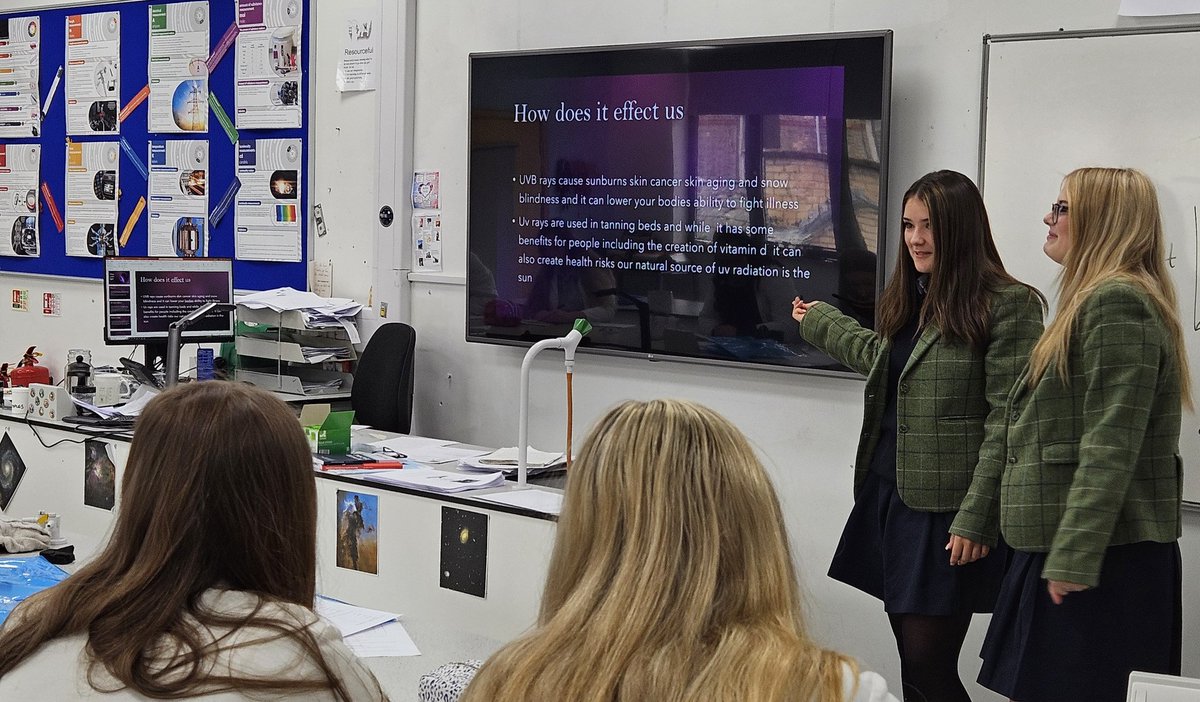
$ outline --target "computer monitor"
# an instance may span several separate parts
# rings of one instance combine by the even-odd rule
[[[109,345],[144,344],[146,364],[151,370],[160,365],[166,356],[169,325],[209,302],[233,303],[232,259],[222,258],[163,258],[107,257],[105,261],[104,284],[105,340]],[[234,339],[234,315],[230,312],[212,311],[182,333],[184,342],[211,342],[228,341]]]

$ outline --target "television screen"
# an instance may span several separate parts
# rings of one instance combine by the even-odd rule
[[[233,303],[232,260],[221,258],[157,258],[107,257],[105,261],[104,279],[105,309],[105,341],[109,344],[146,344],[148,359],[159,358],[165,348],[169,325],[209,302]],[[234,321],[232,312],[212,311],[181,332],[184,342],[225,341],[234,339]]]
[[[521,345],[565,334],[575,318],[586,318],[594,327],[580,348],[652,357],[840,372],[847,370],[803,342],[790,315],[793,297],[828,301],[870,327],[881,282],[881,245],[884,239],[891,32],[884,32],[470,56],[470,152],[467,340]],[[418,247],[414,269],[424,261]]]

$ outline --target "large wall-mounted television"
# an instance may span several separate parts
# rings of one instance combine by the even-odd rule
[[[593,328],[580,349],[649,357],[843,373],[847,370],[800,339],[790,313],[793,297],[831,302],[870,328],[882,277],[890,93],[891,31],[471,55],[470,60],[470,140],[467,341],[522,345],[565,334],[575,318],[588,318]]]

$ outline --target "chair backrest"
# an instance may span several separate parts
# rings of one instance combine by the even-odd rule
[[[381,325],[371,337],[359,358],[351,391],[351,405],[355,413],[355,422],[383,430],[404,433],[410,432],[413,397],[415,341],[415,330],[407,324],[395,322]]]

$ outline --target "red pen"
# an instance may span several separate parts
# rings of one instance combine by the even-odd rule
[[[404,463],[400,461],[378,461],[355,464],[326,464],[321,466],[319,470],[326,471],[355,471],[376,470],[399,469],[404,468]]]

